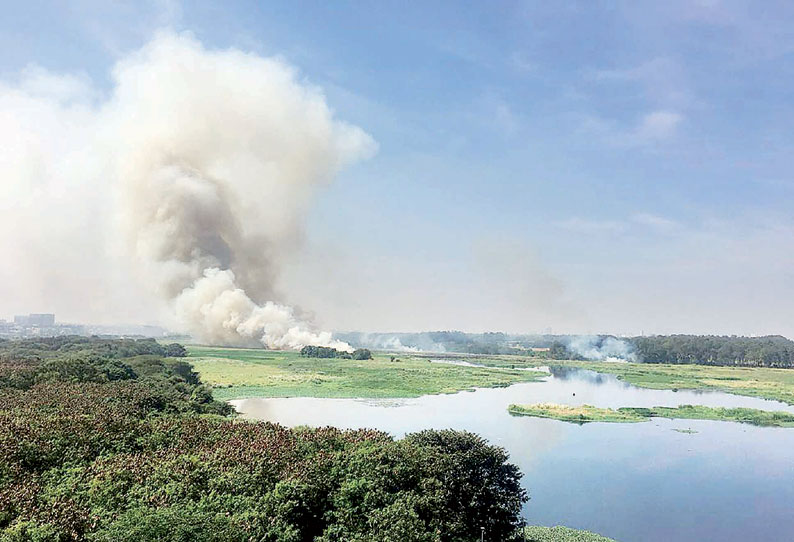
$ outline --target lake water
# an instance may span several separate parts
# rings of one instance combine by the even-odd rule
[[[524,474],[523,482],[532,497],[523,512],[529,524],[562,525],[595,531],[623,542],[705,542],[794,541],[794,428],[763,428],[728,422],[655,419],[649,422],[632,424],[595,423],[579,425],[547,419],[509,416],[506,409],[509,404],[546,402],[607,407],[636,406],[675,406],[682,404],[734,407],[738,406],[794,412],[794,408],[777,402],[713,392],[651,390],[633,387],[610,376],[582,370],[556,371],[543,382],[523,383],[509,387],[401,400],[318,399],[312,398],[267,399],[255,398],[232,402],[244,417],[277,422],[287,426],[299,425],[381,429],[397,436],[427,428],[468,430],[480,434],[494,444],[504,447]],[[697,434],[679,433],[673,429],[693,429]]]

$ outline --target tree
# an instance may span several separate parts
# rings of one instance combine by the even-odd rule
[[[165,346],[165,351],[164,355],[168,357],[187,357],[187,351],[183,345],[176,343],[172,343]]]
[[[359,360],[368,360],[373,359],[372,352],[368,349],[363,348],[361,349],[356,349],[352,354],[352,359]]]
[[[555,342],[551,346],[549,350],[548,354],[551,359],[570,359],[571,354],[568,350],[565,345],[560,342]]]

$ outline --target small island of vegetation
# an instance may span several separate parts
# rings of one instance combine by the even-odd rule
[[[511,415],[549,418],[564,421],[578,423],[601,422],[616,422],[627,423],[647,421],[647,417],[640,416],[631,412],[625,412],[608,408],[600,408],[589,405],[574,406],[550,403],[541,403],[532,405],[520,405],[512,404],[507,408]]]
[[[548,403],[531,405],[509,405],[508,410],[511,415],[550,418],[562,421],[577,423],[604,422],[627,423],[645,422],[654,417],[661,417],[673,419],[687,419],[729,421],[767,427],[794,427],[794,414],[780,411],[769,411],[747,408],[716,408],[697,405],[683,405],[676,407],[658,407],[646,408],[642,407],[600,408],[589,405],[573,406]]]

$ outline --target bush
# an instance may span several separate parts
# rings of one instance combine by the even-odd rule
[[[373,359],[372,352],[368,349],[356,349],[352,354],[352,359],[359,360],[368,360]]]
[[[307,357],[318,358],[334,358],[339,357],[342,353],[333,348],[320,346],[310,346],[308,345],[303,347],[300,351],[301,356]]]

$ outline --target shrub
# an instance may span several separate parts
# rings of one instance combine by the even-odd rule
[[[352,358],[356,360],[368,360],[373,359],[372,352],[368,349],[356,349],[352,354]]]

